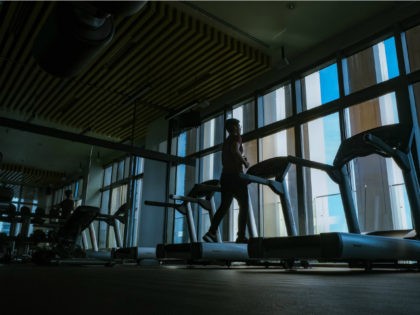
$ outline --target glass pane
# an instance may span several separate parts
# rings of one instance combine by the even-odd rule
[[[196,182],[196,167],[194,166],[181,164],[177,166],[176,179],[176,183],[175,194],[180,195],[186,195],[192,188]],[[183,243],[188,242],[188,229],[186,220],[184,215],[174,210],[174,228],[173,243]],[[193,209],[194,213],[197,212]]]
[[[303,109],[306,110],[317,107],[328,102],[338,99],[339,95],[338,76],[337,67],[336,63],[331,65],[313,73],[307,76],[301,80],[302,91]]]
[[[408,59],[406,59],[407,67],[410,70],[407,72],[412,72],[420,69],[420,40],[419,42],[420,34],[420,25],[419,25],[405,32],[405,37]]]
[[[173,209],[174,213],[174,228],[173,243],[182,243],[187,241],[188,234],[188,230],[186,225],[186,221],[183,215]],[[191,184],[186,183],[186,175],[188,166],[181,164],[176,167],[176,180],[175,195],[185,195],[187,190],[188,191],[192,188]],[[187,146],[187,133],[183,132],[178,136],[177,143],[177,155],[182,157],[186,156]]]
[[[134,217],[132,218],[133,226],[133,246],[137,246],[138,242],[138,238],[139,218],[139,214],[141,207],[141,199],[142,185],[142,181],[143,180],[139,179],[135,181],[134,192],[133,204],[135,205],[134,212]]]
[[[386,81],[399,75],[394,36],[343,60],[343,72],[345,93],[346,95],[379,83]]]
[[[261,209],[263,209],[262,221],[263,230],[262,232],[264,237],[285,236],[287,235],[282,208],[279,196],[272,191],[269,187],[262,185],[261,188]],[[260,156],[262,161],[268,159],[275,157],[291,155],[295,155],[295,138],[294,129],[290,127],[290,129],[279,132],[260,139]],[[285,180],[286,186],[288,190],[288,195],[291,205],[294,217],[296,222],[298,217],[297,210],[296,167],[292,165],[287,174]]]
[[[122,180],[124,175],[124,160],[122,160],[118,162],[118,175],[117,180]]]
[[[103,187],[110,185],[111,183],[112,166],[110,166],[105,169],[104,180]]]
[[[232,113],[233,114],[233,118],[237,119],[241,122],[242,128],[242,133],[246,133],[255,129],[255,104],[253,100],[250,100],[245,102],[238,105],[234,106]]]
[[[375,128],[380,126],[399,123],[395,93],[393,92],[379,97],[350,107],[345,110],[346,126],[346,135],[349,137],[367,130]]]
[[[116,182],[117,178],[118,168],[118,164],[116,161],[114,164],[113,162],[112,171],[112,183]]]
[[[197,128],[193,128],[181,133],[178,137],[176,142],[177,146],[177,155],[183,157],[190,155],[197,152],[198,142],[198,135],[199,129]]]
[[[272,91],[258,98],[259,124],[260,127],[276,122],[291,116],[292,114],[291,84],[287,84]]]
[[[130,173],[130,158],[129,156],[125,158],[124,167],[124,178],[128,178],[131,174]]]
[[[417,114],[418,122],[420,122],[420,83],[417,83],[413,85],[414,98],[415,102],[416,110]]]
[[[350,163],[350,167],[352,178],[352,183],[357,205],[360,226],[362,231],[368,231],[411,228],[412,224],[409,212],[410,211],[401,170],[391,159],[385,159],[377,155],[372,155],[355,159]],[[395,93],[394,92],[366,102],[347,108],[345,114],[347,129],[347,135],[352,136],[364,131],[374,128],[390,124],[398,123],[398,117]]]
[[[120,206],[127,202],[127,185],[123,185],[112,189],[110,213],[112,215],[118,210]],[[120,233],[121,241],[123,241],[124,231],[124,225],[118,221],[115,231],[112,227],[108,227],[108,248],[112,248],[117,246],[116,239],[116,233],[118,233],[118,228]]]
[[[100,221],[99,223],[98,240],[98,244],[99,248],[106,248],[107,229],[108,229],[106,222]],[[109,198],[110,192],[111,191],[107,190],[102,193],[101,207],[100,212],[104,214],[109,214]]]
[[[305,189],[305,204],[308,215],[309,227],[309,233],[318,233],[340,231],[347,231],[347,226],[345,218],[344,211],[338,185],[324,172],[316,169],[305,168],[303,170]],[[338,149],[341,142],[340,133],[339,117],[338,112],[330,115],[314,120],[302,125],[303,157],[306,159],[326,164],[332,164]]]
[[[340,133],[339,117],[338,112],[330,115],[319,118],[302,125],[303,145],[303,157],[310,160],[331,165],[334,159],[341,142]]]
[[[200,176],[201,182],[214,179],[220,179],[222,169],[221,154],[221,150],[212,154],[202,157],[200,161]],[[198,235],[199,241],[203,235],[207,232],[210,226],[210,219],[208,211],[204,210],[200,206],[199,210],[201,214],[201,224]],[[215,205],[218,206],[220,203],[220,193],[216,193],[214,196]],[[219,229],[222,231],[222,224]]]
[[[221,151],[219,151],[212,154],[207,155],[201,158],[200,167],[200,175],[201,181],[205,181],[215,179],[220,179],[220,177],[222,170]]]
[[[139,175],[139,174],[143,173],[144,163],[144,159],[140,157],[136,157],[136,168],[135,175]]]
[[[210,120],[206,122],[201,125],[201,148],[204,149],[211,147],[218,144],[222,143],[224,139],[224,114]]]

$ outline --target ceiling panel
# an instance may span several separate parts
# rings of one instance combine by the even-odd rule
[[[0,28],[1,65],[0,85],[5,87],[0,94],[1,109],[17,114],[29,122],[35,118],[78,130],[85,133],[93,133],[113,138],[117,141],[129,138],[134,134],[135,141],[144,138],[147,126],[151,121],[179,110],[194,100],[211,100],[269,69],[270,61],[268,56],[186,13],[169,2],[150,2],[136,15],[115,21],[116,33],[112,43],[81,74],[71,78],[57,78],[47,73],[37,65],[31,53],[34,40],[54,7],[55,2],[6,2],[1,5],[2,22]],[[129,102],[138,93],[143,94],[137,102]]]

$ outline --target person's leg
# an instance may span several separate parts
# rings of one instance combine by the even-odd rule
[[[210,233],[215,234],[216,234],[218,226],[219,226],[224,216],[225,216],[229,209],[233,199],[233,193],[230,191],[223,191],[223,187],[222,189],[221,196],[221,203],[215,214],[210,226],[209,231]]]
[[[217,242],[217,238],[216,236],[217,230],[224,216],[225,216],[229,209],[233,199],[233,193],[231,187],[232,187],[231,182],[230,176],[222,173],[221,180],[221,203],[214,216],[212,220],[211,225],[208,232],[202,238],[207,242]]]
[[[249,206],[248,192],[247,185],[244,181],[241,180],[237,185],[234,195],[238,202],[239,207],[238,224],[238,228],[237,239],[238,241],[245,240],[246,240],[245,236],[246,226],[248,220]]]

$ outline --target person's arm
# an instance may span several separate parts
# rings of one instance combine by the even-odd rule
[[[249,167],[249,163],[245,157],[243,157],[240,151],[240,147],[241,145],[239,141],[233,141],[232,144],[231,150],[236,160],[240,162],[242,164],[247,168]]]

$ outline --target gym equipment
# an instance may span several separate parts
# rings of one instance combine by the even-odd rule
[[[201,205],[203,209],[209,211],[210,218],[212,218],[214,214],[214,203],[211,201],[215,192],[218,188],[218,180],[213,180],[202,183],[202,187],[209,186],[210,190],[206,193],[203,194],[202,189],[197,185],[194,186],[187,196],[170,195],[170,198],[175,201],[180,199],[183,203],[177,203],[150,201],[145,201],[145,205],[167,208],[172,208],[185,216],[189,235],[190,243],[180,244],[158,244],[156,248],[156,255],[159,260],[175,260],[179,259],[184,260],[192,260],[191,247],[191,243],[198,243],[197,233],[194,221],[191,203],[196,203]],[[220,234],[218,231],[217,236],[219,242],[221,239]]]
[[[286,184],[284,180],[287,173],[291,165],[287,157],[277,157],[275,158],[271,158],[256,164],[249,168],[246,174],[241,174],[241,179],[242,178],[250,183],[252,182],[268,186],[273,192],[279,196],[282,207],[285,224],[288,235],[293,236],[297,235],[297,229],[289,199]],[[269,179],[274,177],[274,180]]]
[[[113,230],[115,236],[116,244],[118,248],[123,247],[123,245],[120,227],[120,223],[126,224],[127,214],[128,208],[127,203],[123,203],[118,209],[115,213],[111,215],[107,214],[99,213],[97,217],[96,216],[95,221],[101,221],[107,223]]]
[[[89,227],[89,226],[99,213],[99,208],[90,206],[78,206],[71,215],[52,237],[52,247],[48,249],[40,249],[34,250],[32,257],[32,261],[38,264],[48,264],[54,260],[59,261],[64,259],[79,258],[85,258],[85,253],[77,246],[77,242],[81,235],[82,231]]]
[[[115,260],[134,260],[139,263],[144,260],[149,259],[156,259],[156,251],[155,247],[123,247],[123,243],[121,235],[120,223],[126,224],[128,212],[128,204],[124,202],[113,215],[99,213],[95,220],[105,222],[112,227],[115,237],[117,247],[110,252],[99,252],[96,244],[96,250],[92,251],[87,251],[87,253],[91,258],[109,256],[110,259]],[[96,243],[96,235],[92,225],[90,225],[89,230],[92,242]]]
[[[332,166],[324,164],[289,156],[289,161],[301,166],[312,167],[323,170],[339,185],[349,232],[323,233],[316,235],[264,238],[254,238],[250,240],[248,247],[250,257],[257,258],[275,258],[286,259],[292,262],[297,259],[316,259],[320,261],[334,261],[349,262],[352,267],[361,264],[367,268],[371,268],[373,264],[387,262],[394,263],[400,260],[420,260],[420,241],[412,239],[397,238],[375,235],[361,235],[359,227],[346,164],[354,158],[374,154],[393,159],[402,170],[412,213],[414,229],[420,228],[420,193],[418,180],[411,150],[414,133],[411,127],[398,124],[375,128],[358,134],[344,141],[340,146]],[[389,232],[383,234],[388,235],[393,234]]]
[[[217,234],[218,243],[213,243],[199,242],[197,238],[196,230],[192,213],[191,203],[199,204],[204,210],[208,211],[211,219],[213,218],[215,211],[215,206],[213,198],[215,193],[220,191],[219,180],[210,180],[194,186],[187,196],[170,195],[171,200],[181,200],[182,204],[149,201],[145,201],[146,205],[172,208],[186,216],[188,229],[190,238],[190,243],[173,244],[158,244],[156,248],[156,255],[159,260],[164,261],[172,261],[179,260],[194,263],[205,264],[215,262],[223,262],[229,265],[233,261],[248,261],[248,257],[246,244],[242,244],[222,242],[219,230]]]

